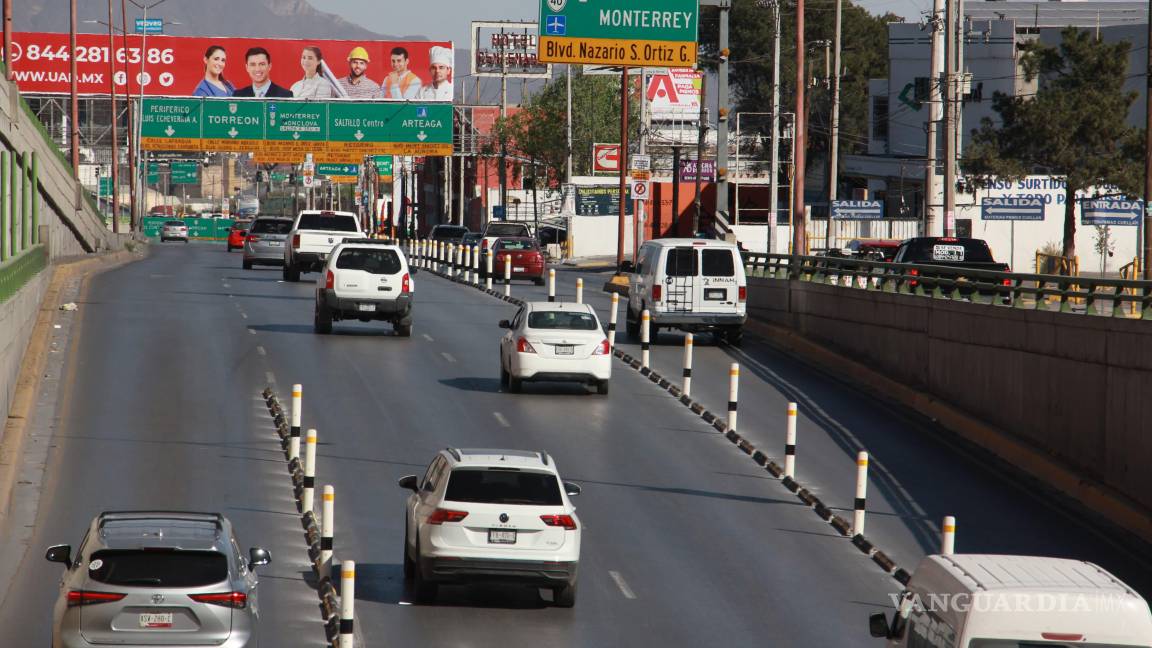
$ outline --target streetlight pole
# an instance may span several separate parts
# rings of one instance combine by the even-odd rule
[[[78,120],[79,116],[78,103],[78,76],[76,56],[69,56],[70,74],[70,95],[69,112],[70,153],[73,177],[77,179],[79,175],[80,157],[79,137],[80,131]],[[77,0],[70,0],[70,51],[75,53],[77,46],[78,19],[77,14]],[[9,11],[10,0],[4,0],[5,10],[5,57],[7,62],[7,54],[10,50],[8,44],[9,36],[7,19]]]
[[[830,249],[837,239],[833,235],[832,201],[838,200],[838,165],[839,149],[838,145],[840,122],[840,87],[842,44],[842,8],[843,0],[836,0],[833,53],[832,81],[832,97],[829,160],[829,198],[828,239],[826,247]]]
[[[119,198],[118,194],[119,158],[117,129],[118,115],[115,81],[115,51],[113,5],[113,0],[108,0],[108,27],[109,49],[109,83],[111,110],[111,176],[112,188],[110,204],[112,211],[112,231],[116,233],[120,232],[119,219]]]
[[[167,1],[168,0],[160,0],[150,3],[142,3],[135,0],[126,0],[142,11],[145,24],[141,40],[141,61],[140,76],[138,80],[141,116],[143,111],[145,65],[147,58],[147,29],[146,24],[149,10]],[[147,188],[145,182],[146,169],[141,158],[141,150],[140,146],[141,130],[136,130],[135,135],[135,145],[136,151],[135,160],[140,167],[134,170],[133,182],[139,182],[140,194],[145,197],[145,204]],[[142,129],[142,117],[134,127]]]
[[[1152,280],[1152,233],[1152,13],[1147,25],[1148,63],[1146,81],[1146,140],[1144,210],[1142,232],[1142,240],[1137,244],[1143,249],[1140,258],[1140,269],[1144,280]],[[1149,0],[1149,7],[1152,11],[1152,0]]]
[[[11,0],[3,0],[3,58],[5,63],[7,79],[13,80],[12,63],[10,59],[11,47],[12,25],[12,11]],[[72,6],[73,12],[73,35],[75,32],[75,1],[73,0]]]
[[[128,128],[126,136],[127,140],[129,169],[136,169],[135,129],[134,110],[130,92],[130,86],[126,67],[125,92],[127,103]],[[130,190],[130,229],[134,231],[138,228],[137,195],[137,189],[133,172],[129,186]],[[121,27],[123,48],[126,54],[128,50],[126,7],[126,0],[121,0],[121,12],[122,22]]]
[[[804,0],[796,0],[796,45],[794,143],[794,168],[792,209],[793,237],[793,255],[801,255],[805,253],[806,241],[805,186],[807,129],[805,104],[805,59]]]

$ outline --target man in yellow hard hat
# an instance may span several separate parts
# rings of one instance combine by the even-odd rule
[[[349,75],[338,80],[343,96],[355,99],[368,99],[377,98],[381,91],[380,86],[366,76],[370,58],[365,47],[357,46],[350,51],[347,58],[349,66]]]

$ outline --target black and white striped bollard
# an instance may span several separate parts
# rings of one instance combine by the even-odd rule
[[[732,363],[729,372],[729,392],[727,408],[728,413],[727,426],[729,431],[734,431],[737,429],[738,405],[738,394],[740,369],[738,363]]]
[[[317,432],[314,428],[307,431],[305,452],[303,486],[302,503],[301,509],[302,513],[313,511],[316,455]]]
[[[493,287],[493,255],[491,249],[485,249],[486,279],[485,286],[487,291],[492,291]]]
[[[511,254],[504,256],[504,294],[506,298],[510,296],[512,265]]]
[[[300,432],[302,409],[302,384],[294,384],[292,388],[292,394],[290,432],[290,438],[294,438],[298,441],[300,436]]]
[[[548,302],[556,302],[555,281],[555,269],[551,268],[548,271]]]
[[[473,245],[472,248],[472,283],[478,286],[480,281],[480,247]]]
[[[320,550],[318,576],[322,579],[326,577],[331,581],[336,577],[332,570],[332,563],[334,528],[334,486],[325,484],[322,496],[322,529],[320,543]]]
[[[797,404],[794,402],[789,402],[787,408],[786,442],[785,449],[784,477],[795,479],[795,468],[797,433]]]
[[[610,349],[614,349],[616,345],[616,334],[619,305],[619,295],[616,293],[611,293],[611,305],[610,318],[608,330],[608,337]]]
[[[865,526],[866,496],[867,492],[868,470],[869,457],[867,452],[859,451],[857,459],[857,469],[856,492],[854,503],[854,514],[852,530],[852,535],[863,535]]]
[[[650,351],[650,315],[648,309],[643,309],[641,316],[641,365],[645,368],[649,367]]]
[[[341,582],[340,597],[341,601],[339,631],[339,648],[354,648],[355,569],[356,565],[355,561],[349,560],[341,562]]]
[[[682,376],[683,380],[682,389],[683,396],[690,397],[691,393],[692,371],[694,343],[694,335],[691,333],[686,333],[684,338],[683,357],[683,369]]]

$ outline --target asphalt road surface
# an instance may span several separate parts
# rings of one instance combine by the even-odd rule
[[[298,284],[282,283],[279,269],[240,270],[240,257],[217,244],[155,245],[150,258],[94,278],[81,304],[82,330],[62,384],[64,392],[31,545],[0,609],[0,634],[20,646],[46,644],[57,568],[42,561],[42,547],[59,542],[77,543],[86,523],[102,509],[153,507],[223,511],[236,523],[242,544],[271,548],[274,563],[261,574],[264,646],[321,646],[323,635],[284,462],[259,392],[272,381],[286,403],[293,382],[304,384],[304,425],[319,430],[318,483],[336,486],[336,555],[357,561],[357,627],[367,646],[672,645],[875,646],[866,629],[868,614],[887,609],[899,585],[715,431],[621,362],[616,363],[609,397],[567,385],[530,385],[518,396],[499,391],[496,322],[511,315],[514,306],[424,272],[417,275],[414,337],[396,338],[386,323],[340,322],[331,337],[312,334],[313,273]],[[699,342],[693,395],[723,411],[728,363],[741,362],[741,433],[769,451],[783,444],[784,404],[793,399],[801,404],[798,478],[832,506],[851,507],[856,450],[874,453],[867,535],[908,570],[938,543],[934,530],[945,513],[959,517],[958,551],[1022,552],[1084,557],[1101,563],[1143,590],[1149,570],[1138,557],[1071,513],[950,444],[932,425],[869,398],[749,337],[742,351]],[[547,449],[566,478],[585,487],[575,502],[584,525],[579,601],[574,609],[553,608],[534,590],[509,586],[445,587],[436,606],[412,606],[400,572],[404,499],[397,478],[422,471],[437,450],[446,446]],[[680,335],[665,332],[653,352],[655,367],[669,377],[679,375]],[[586,275],[585,295],[607,317],[602,275]],[[518,282],[514,295],[544,297],[545,289]],[[571,294],[575,273],[562,272],[561,295]]]

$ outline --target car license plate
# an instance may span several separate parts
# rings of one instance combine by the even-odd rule
[[[555,351],[557,355],[574,355],[574,345],[555,345]]]
[[[171,628],[173,625],[173,613],[143,613],[139,615],[139,626],[142,628]]]
[[[514,267],[513,270],[515,272],[525,272],[525,268],[523,267]]]
[[[722,288],[720,289],[705,289],[705,300],[723,300],[726,298],[727,290]]]
[[[514,530],[489,529],[488,535],[489,543],[494,544],[515,544],[517,532]]]
[[[268,245],[274,247],[278,247],[282,246],[282,242],[280,241],[268,241]]]
[[[371,312],[376,310],[375,304],[367,303],[358,304],[358,311],[367,311]]]

